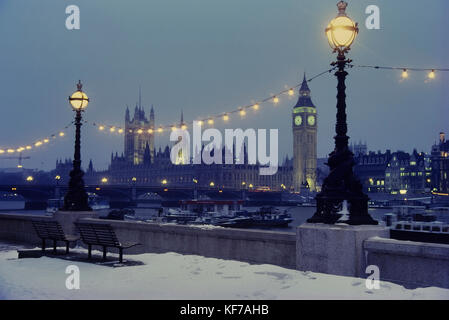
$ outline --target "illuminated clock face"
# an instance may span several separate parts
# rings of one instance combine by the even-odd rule
[[[296,116],[294,120],[295,121],[295,125],[300,126],[302,123],[302,117],[300,116]]]
[[[315,124],[315,116],[311,115],[312,116],[309,116],[307,120],[309,125],[312,126]]]

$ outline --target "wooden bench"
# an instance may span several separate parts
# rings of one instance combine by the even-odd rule
[[[93,223],[86,223],[74,222],[79,231],[81,236],[82,241],[88,245],[88,258],[91,259],[91,255],[92,245],[95,245],[103,247],[103,259],[106,260],[106,251],[108,247],[118,248],[119,252],[119,262],[122,263],[123,261],[123,249],[127,249],[140,244],[136,242],[120,242],[117,238],[115,233],[113,229],[109,224]]]
[[[66,254],[70,253],[69,252],[69,246],[70,242],[75,242],[80,239],[78,236],[74,236],[66,235],[63,230],[61,226],[58,221],[52,220],[32,220],[33,226],[39,238],[42,239],[42,251],[45,251],[46,247],[46,240],[53,240],[53,252],[56,253],[57,241],[65,242],[66,246]]]

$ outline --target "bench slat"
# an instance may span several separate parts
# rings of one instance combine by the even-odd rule
[[[91,256],[91,246],[93,245],[104,246],[103,257],[105,260],[106,254],[106,248],[110,247],[119,248],[119,260],[121,264],[122,258],[123,250],[140,244],[141,243],[131,242],[120,243],[116,236],[115,232],[111,225],[106,224],[90,223],[85,223],[75,222],[75,224],[78,229],[82,239],[85,243],[89,245],[89,257]]]
[[[114,247],[118,247],[120,244],[116,236],[114,231],[110,225],[98,224],[79,223],[75,223],[79,231],[84,242],[88,244],[95,245]]]
[[[68,241],[62,228],[60,224],[56,221],[52,220],[48,221],[38,220],[32,220],[32,223],[35,230],[38,235],[41,239],[46,239],[60,241]]]

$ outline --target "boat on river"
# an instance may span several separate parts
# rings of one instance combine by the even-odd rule
[[[163,215],[167,222],[174,222],[186,224],[193,224],[198,225],[205,224],[235,228],[260,227],[268,228],[271,227],[287,227],[293,220],[291,216],[286,210],[282,211],[274,207],[261,207],[258,211],[250,212],[242,209],[243,200],[183,200],[181,204],[180,208],[173,209],[169,209],[167,214]]]
[[[87,193],[88,195],[88,203],[91,208],[95,211],[109,209],[109,203],[107,199],[105,198],[92,193]],[[49,199],[47,202],[47,206],[46,211],[47,215],[51,215],[57,211],[64,206],[64,198],[62,197],[58,199]]]
[[[287,227],[293,220],[290,214],[285,210],[283,211],[275,207],[262,207],[257,211],[250,213],[250,216],[252,220],[252,226],[259,227]]]
[[[392,208],[394,209],[393,213],[385,214],[383,219],[387,227],[390,227],[390,236],[392,239],[436,243],[449,244],[449,224],[437,220],[437,216],[425,211],[424,207],[414,206],[400,206]]]

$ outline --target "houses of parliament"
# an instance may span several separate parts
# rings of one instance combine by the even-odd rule
[[[255,189],[285,190],[301,192],[305,190],[316,191],[317,145],[317,114],[316,109],[311,100],[311,93],[305,77],[300,88],[298,100],[292,111],[293,153],[293,158],[286,157],[280,164],[277,173],[271,176],[259,175],[259,164],[251,165],[247,163],[247,157],[245,152],[245,164],[173,164],[170,159],[170,146],[156,148],[154,132],[155,122],[155,111],[152,105],[147,119],[139,93],[139,101],[136,105],[132,117],[128,107],[125,112],[124,152],[120,154],[111,154],[111,162],[107,171],[89,171],[85,177],[86,183],[98,184],[101,179],[107,178],[108,183],[116,185],[135,183],[139,185],[162,185],[180,187],[206,187],[241,189]],[[184,124],[183,116],[181,112],[180,125]]]

